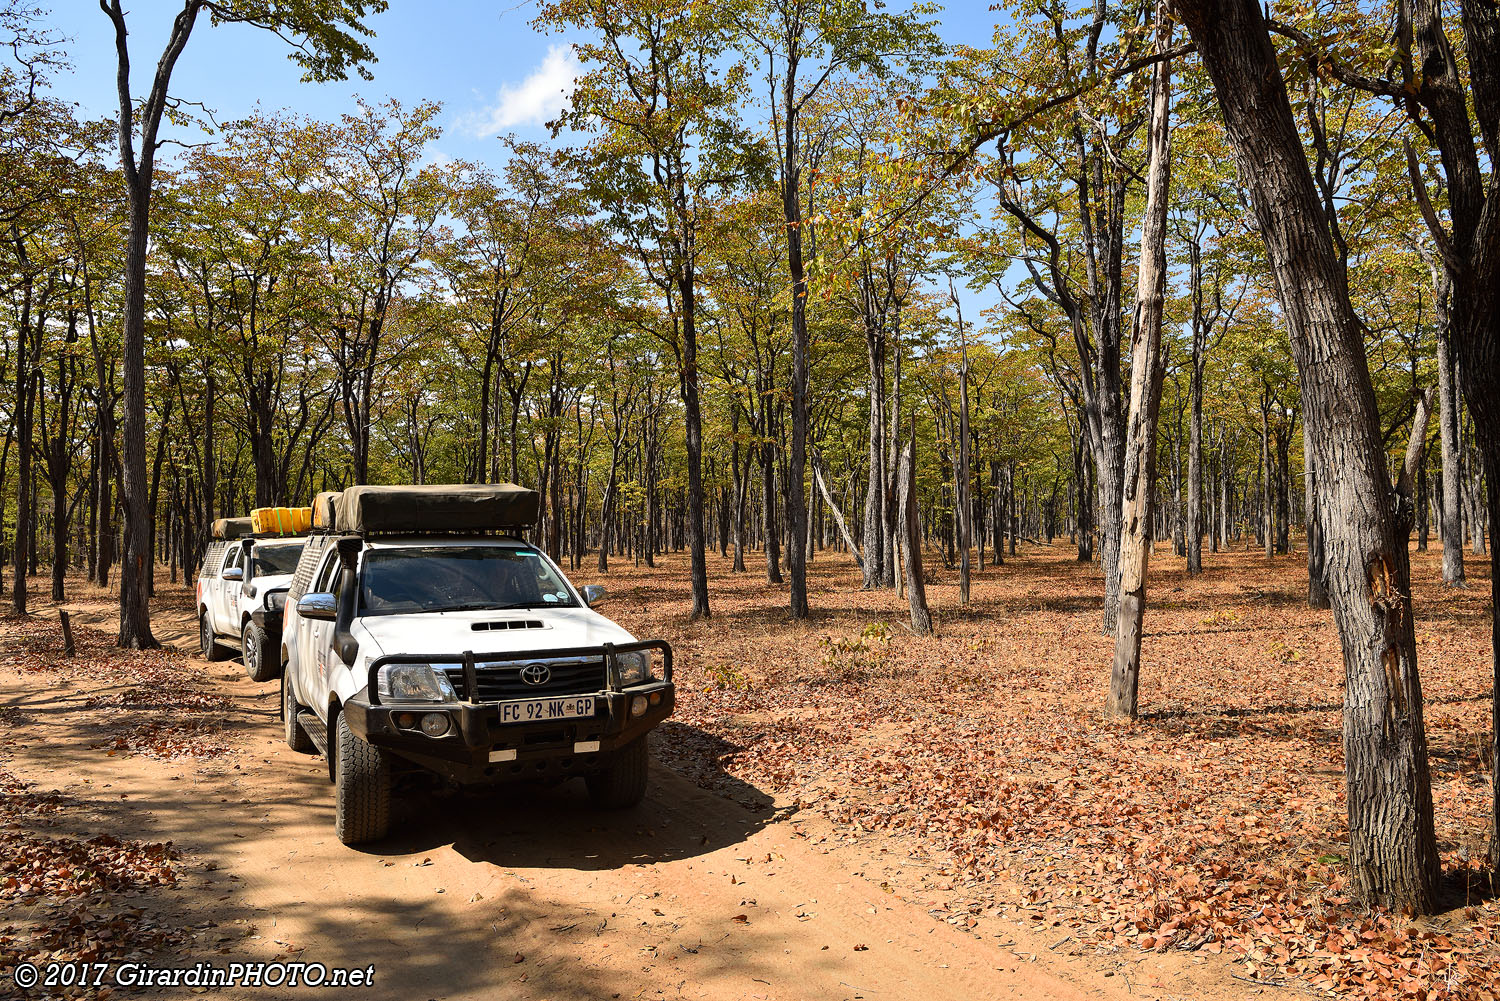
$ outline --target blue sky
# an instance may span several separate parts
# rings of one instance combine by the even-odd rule
[[[506,0],[393,0],[388,11],[370,19],[378,62],[371,67],[375,80],[301,84],[299,68],[286,58],[287,45],[269,33],[241,25],[212,26],[201,18],[173,76],[173,95],[207,104],[223,121],[244,116],[258,104],[269,111],[288,109],[315,117],[331,118],[354,109],[356,94],[372,102],[391,96],[410,104],[428,98],[444,104],[442,153],[452,158],[501,162],[500,133],[513,132],[525,138],[542,139],[548,134],[541,124],[564,106],[560,92],[573,69],[565,35],[545,35],[531,28],[535,4]],[[65,35],[73,69],[53,80],[56,95],[79,104],[89,117],[113,114],[115,59],[112,27],[95,0],[51,0],[52,21]],[[143,95],[181,0],[132,0],[128,3],[134,92]],[[995,19],[986,0],[955,3],[941,14],[943,35],[950,41],[987,42]]]
[[[564,107],[563,90],[574,69],[566,35],[540,33],[531,27],[536,4],[514,0],[392,0],[389,11],[370,19],[378,62],[370,67],[375,79],[313,84],[300,82],[300,69],[286,58],[287,45],[270,33],[241,25],[213,25],[202,17],[173,75],[173,96],[206,104],[222,122],[244,116],[259,106],[269,112],[287,110],[326,120],[355,110],[357,96],[374,103],[392,96],[409,105],[428,99],[442,102],[444,134],[434,154],[499,166],[504,157],[498,135],[512,133],[526,139],[548,139],[543,123]],[[52,88],[58,97],[78,104],[86,118],[115,114],[115,55],[112,25],[94,0],[40,0],[52,8],[51,21],[64,35],[73,71],[56,74]],[[147,88],[180,0],[128,0],[133,92],[140,97]],[[957,0],[938,16],[945,41],[982,45],[991,38],[996,16],[987,0]],[[966,319],[994,300],[982,293],[971,310],[966,300]]]

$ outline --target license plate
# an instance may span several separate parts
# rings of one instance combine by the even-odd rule
[[[499,722],[503,724],[546,721],[594,716],[595,697],[589,696],[509,702],[499,704]]]

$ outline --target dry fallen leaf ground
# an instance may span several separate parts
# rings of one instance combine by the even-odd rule
[[[637,634],[667,637],[678,651],[679,711],[654,744],[658,760],[707,792],[662,773],[641,811],[582,826],[568,799],[504,800],[495,839],[472,843],[498,821],[483,808],[433,832],[420,829],[457,802],[437,796],[414,804],[373,875],[350,872],[369,856],[328,845],[328,788],[315,762],[276,744],[275,686],[252,686],[233,663],[214,665],[173,653],[113,652],[105,634],[80,627],[80,657],[64,661],[54,612],[0,623],[0,716],[11,736],[1,752],[0,966],[22,956],[301,955],[322,959],[343,932],[334,912],[403,929],[407,966],[456,997],[475,985],[419,953],[423,934],[451,946],[483,907],[504,934],[491,963],[522,997],[663,996],[736,997],[938,997],[997,996],[1244,997],[1269,988],[1359,997],[1490,998],[1500,975],[1500,912],[1480,872],[1488,832],[1489,610],[1484,566],[1471,560],[1469,591],[1440,588],[1437,553],[1416,554],[1414,590],[1448,912],[1416,921],[1361,909],[1346,889],[1340,738],[1342,667],[1329,613],[1306,609],[1301,558],[1209,554],[1206,574],[1190,581],[1164,550],[1152,574],[1139,722],[1123,725],[1100,714],[1109,648],[1099,629],[1099,579],[1058,548],[1035,547],[977,576],[971,606],[957,609],[956,574],[930,560],[937,637],[911,637],[896,594],[862,592],[848,558],[825,552],[812,563],[813,620],[794,624],[752,553],[746,575],[711,555],[713,619],[690,623],[685,560],[673,554],[653,570],[620,560],[603,576],[588,562],[573,578],[610,588],[606,611]],[[411,927],[385,907],[396,871],[442,904]],[[190,591],[162,582],[158,631],[191,644]],[[104,594],[77,587],[84,620],[108,619]],[[312,907],[300,894],[326,874],[338,902]],[[914,942],[940,928],[944,962]],[[239,801],[254,819],[209,816]],[[530,859],[538,835],[548,857]]]
[[[1486,565],[1471,558],[1467,591],[1440,587],[1438,552],[1414,554],[1416,611],[1439,839],[1445,866],[1446,914],[1413,922],[1359,907],[1346,888],[1341,736],[1343,667],[1330,614],[1305,607],[1306,566],[1297,555],[1267,560],[1259,553],[1212,554],[1196,580],[1165,550],[1152,573],[1139,722],[1116,723],[1100,713],[1111,645],[1099,631],[1098,576],[1061,549],[1035,548],[978,576],[969,608],[957,608],[956,573],[936,564],[930,589],[940,635],[911,637],[895,595],[859,592],[845,559],[830,553],[818,562],[811,623],[791,624],[755,574],[716,582],[713,620],[688,626],[675,563],[616,584],[614,613],[638,632],[667,631],[678,644],[686,688],[677,720],[728,746],[719,754],[726,773],[828,819],[831,841],[880,834],[937,866],[904,892],[941,892],[934,911],[971,929],[1000,916],[1016,917],[1088,953],[1136,949],[1224,954],[1250,979],[1371,997],[1486,998],[1500,990],[1500,908],[1490,896],[1482,866],[1489,837],[1490,617]],[[668,747],[678,766],[691,773],[705,749]]]

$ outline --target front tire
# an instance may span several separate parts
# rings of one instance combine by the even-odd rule
[[[380,748],[374,747],[352,732],[343,713],[338,716],[335,770],[336,802],[336,831],[340,842],[346,845],[360,844],[381,839],[388,834],[391,792],[391,769],[388,755]]]
[[[266,682],[276,677],[280,665],[273,645],[269,643],[265,629],[251,621],[246,623],[242,632],[242,660],[248,676],[254,682]]]
[[[200,611],[200,652],[205,659],[212,662],[220,661],[225,659],[233,652],[218,642],[206,609]]]
[[[643,736],[613,753],[608,765],[585,778],[590,798],[594,806],[601,809],[623,809],[637,805],[644,797],[648,782],[649,764],[647,737]]]
[[[314,742],[298,720],[298,715],[304,708],[297,699],[288,675],[283,671],[282,678],[282,709],[286,744],[294,751],[306,754],[314,753],[316,749]]]

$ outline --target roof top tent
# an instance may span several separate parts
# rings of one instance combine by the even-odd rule
[[[316,531],[330,532],[335,530],[337,525],[336,514],[336,503],[342,492],[336,491],[324,491],[316,494],[313,501],[312,510],[312,528]]]
[[[211,533],[214,540],[233,540],[251,536],[253,532],[252,518],[248,517],[241,517],[216,519],[212,524]]]
[[[537,523],[541,499],[536,491],[510,483],[437,485],[357,486],[346,489],[333,501],[336,530],[356,534],[401,534],[516,533]]]

